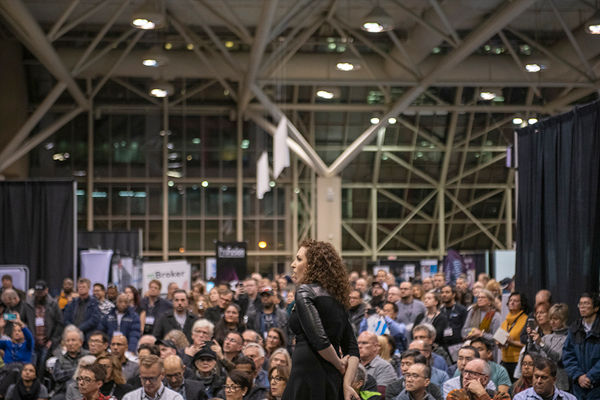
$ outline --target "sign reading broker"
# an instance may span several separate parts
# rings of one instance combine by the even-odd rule
[[[159,280],[162,284],[161,294],[166,294],[169,283],[175,282],[179,288],[186,290],[190,290],[191,272],[191,267],[186,260],[175,260],[177,261],[157,262],[145,262],[143,265],[143,288],[146,289],[150,281],[154,279]]]

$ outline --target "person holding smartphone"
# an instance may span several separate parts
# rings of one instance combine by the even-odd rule
[[[18,313],[4,313],[0,319],[0,329],[3,329],[7,320],[11,321],[13,324],[11,335],[11,340],[0,340],[0,350],[4,350],[4,356],[3,360],[6,365],[17,362],[22,363],[31,363],[34,346],[34,339],[32,333],[22,321]]]

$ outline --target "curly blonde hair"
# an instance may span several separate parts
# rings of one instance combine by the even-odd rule
[[[328,293],[342,304],[347,310],[349,307],[349,297],[350,287],[346,269],[338,253],[330,243],[310,239],[306,239],[300,243],[299,248],[305,247],[306,251],[307,264],[306,273],[301,283],[317,283],[325,289]]]

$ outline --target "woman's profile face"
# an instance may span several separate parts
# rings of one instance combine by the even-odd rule
[[[307,266],[308,266],[307,262],[306,253],[307,249],[304,247],[300,247],[294,260],[291,265],[292,271],[292,279],[296,282],[302,282],[306,273]]]

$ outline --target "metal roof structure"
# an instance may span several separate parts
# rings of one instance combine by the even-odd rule
[[[387,256],[437,257],[450,247],[461,249],[509,249],[513,242],[515,170],[506,164],[513,154],[515,119],[530,123],[598,98],[600,66],[600,37],[586,32],[586,23],[598,16],[600,5],[594,0],[83,0],[0,0],[1,38],[17,38],[27,50],[24,57],[30,113],[29,119],[0,152],[0,173],[17,160],[48,142],[56,132],[81,119],[81,129],[107,115],[154,116],[163,133],[176,129],[173,118],[221,117],[230,124],[232,148],[214,150],[232,166],[232,174],[220,172],[212,181],[237,185],[235,223],[236,239],[244,238],[241,182],[253,183],[253,157],[242,141],[266,132],[273,133],[281,116],[287,116],[290,148],[295,156],[294,166],[277,184],[290,186],[284,197],[293,214],[286,228],[293,228],[278,255],[291,255],[292,244],[311,233],[315,223],[313,191],[315,175],[343,177],[343,256],[370,259]],[[156,137],[157,157],[162,154],[162,173],[147,172],[143,177],[120,178],[115,172],[102,175],[103,167],[81,162],[93,182],[69,169],[87,189],[87,228],[93,228],[93,186],[99,182],[162,184],[164,217],[168,179],[188,186],[213,172],[195,173],[191,166],[182,173],[171,175],[168,137]],[[132,15],[151,6],[158,10],[165,22],[161,29],[143,30],[131,26]],[[377,33],[361,30],[361,23],[374,8],[390,20],[393,29]],[[148,88],[158,80],[172,84],[174,93],[164,101],[148,95]],[[146,250],[147,256],[178,254],[168,246],[168,220],[163,222],[162,250]],[[166,65],[155,68],[143,66],[142,59],[153,52],[169,59]],[[527,72],[526,64],[539,64],[540,71]],[[210,254],[204,250],[191,253],[201,256]],[[319,90],[329,93],[325,98],[316,95]],[[495,93],[483,100],[482,91]]]

